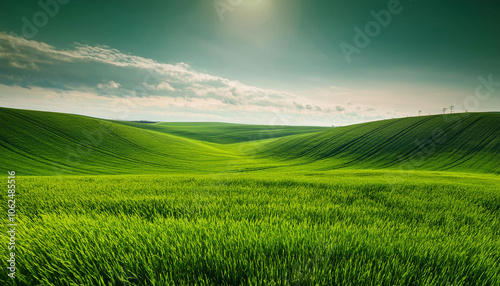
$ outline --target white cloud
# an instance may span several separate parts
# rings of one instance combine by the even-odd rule
[[[185,113],[204,111],[207,115],[210,111],[241,112],[272,112],[279,110],[292,114],[308,114],[326,115],[336,112],[345,111],[344,107],[311,101],[292,93],[247,85],[238,81],[195,71],[187,64],[182,62],[171,64],[158,62],[154,60],[123,53],[118,50],[105,46],[92,46],[75,43],[74,49],[62,50],[45,43],[25,39],[15,35],[0,32],[0,84],[30,88],[40,88],[49,90],[93,94],[99,97],[113,98],[118,97],[127,98],[139,108],[152,107],[170,109],[183,109]]]
[[[162,90],[175,91],[175,90],[169,83],[165,82],[162,82],[156,86],[157,91],[158,90]]]
[[[121,85],[120,84],[113,81],[109,81],[108,83],[101,83],[97,85],[97,88],[102,89],[117,89],[121,87]]]

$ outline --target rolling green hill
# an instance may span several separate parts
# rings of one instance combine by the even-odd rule
[[[147,123],[120,121],[114,121],[117,123],[140,128],[184,137],[204,141],[216,143],[226,144],[243,142],[282,137],[292,135],[315,132],[327,130],[326,127],[290,126],[279,126],[235,124],[225,123],[201,122],[169,122]]]
[[[3,125],[0,131],[0,146],[1,156],[6,168],[28,175],[89,174],[153,173],[180,171],[186,172],[216,170],[225,166],[229,162],[237,161],[238,157],[234,152],[226,151],[203,142],[180,137],[127,126],[107,121],[83,116],[46,112],[20,110],[0,108],[0,119]]]
[[[1,180],[7,203],[0,204],[0,212],[16,214],[15,227],[22,247],[16,249],[17,280],[0,274],[0,285],[500,285],[500,215],[499,140],[500,114],[484,113],[431,116],[388,120],[328,129],[278,127],[273,138],[259,140],[257,126],[204,123],[142,123],[116,122],[76,115],[0,108],[0,160],[4,169],[16,171],[15,178]],[[5,231],[0,234],[1,241],[12,240],[12,235]],[[1,251],[0,260],[7,261],[11,256],[8,251]]]
[[[450,170],[466,172],[487,172],[500,173],[500,113],[469,113],[467,114],[439,115],[386,120],[330,129],[323,132],[282,138],[261,146],[261,153],[279,160],[298,160],[306,165],[312,162],[311,168],[330,169],[349,167],[375,169],[387,168],[405,170],[417,169],[432,170]]]
[[[2,161],[6,163],[6,167],[30,175],[83,174],[134,174],[174,172],[214,172],[255,170],[277,168],[319,170],[346,168],[407,170],[412,169],[470,172],[500,173],[500,133],[497,128],[500,124],[500,113],[477,113],[427,116],[380,121],[335,128],[278,126],[262,126],[216,123],[154,123],[118,122],[67,114],[0,108],[0,119],[3,125],[0,131],[0,148]]]

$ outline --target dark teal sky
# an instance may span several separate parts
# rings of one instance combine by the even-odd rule
[[[339,45],[343,42],[354,46],[355,26],[364,30],[366,24],[374,20],[370,12],[386,10],[391,1],[339,1],[247,0],[225,12],[221,20],[212,0],[184,1],[82,1],[73,0],[59,7],[58,13],[34,35],[28,35],[29,40],[48,44],[58,51],[74,50],[76,43],[93,47],[107,46],[120,52],[166,64],[186,63],[191,70],[239,82],[248,86],[289,93],[301,98],[301,105],[339,107],[345,109],[337,114],[290,115],[293,123],[300,124],[298,117],[307,117],[308,122],[321,124],[325,116],[337,116],[340,124],[393,116],[403,116],[424,108],[426,113],[439,113],[443,106],[461,105],[468,96],[473,96],[481,75],[486,78],[491,74],[494,82],[500,81],[500,1],[400,1],[401,13],[392,15],[389,24],[380,31],[360,53],[352,55],[351,63],[347,61]],[[13,60],[4,55],[1,83],[12,93],[15,86],[52,88],[57,89],[69,82],[66,89],[89,92],[96,79],[91,79],[92,69],[101,68],[85,63],[85,70],[77,76],[82,82],[46,71],[38,64],[38,71],[19,72]],[[23,16],[33,22],[33,15],[43,9],[34,1],[3,1],[0,5],[0,30],[16,37],[23,37]],[[495,88],[486,102],[482,99],[476,110],[496,110],[500,108],[499,93]],[[127,70],[113,70],[117,77],[103,78],[102,82],[113,81],[124,87],[125,81],[121,76]],[[254,117],[250,114],[235,121],[258,121],[259,115]],[[230,122],[233,114],[212,113]],[[159,114],[153,120],[175,120],[172,116],[164,118]],[[2,96],[2,105],[9,105],[9,97]],[[9,74],[17,74],[22,80],[10,79]],[[184,114],[180,120],[195,120]],[[27,96],[26,89],[15,96]],[[101,111],[92,113],[110,117]],[[67,67],[61,67],[60,72],[65,74]],[[145,112],[138,112],[136,116],[144,116]],[[32,51],[33,57],[41,57]],[[364,111],[374,109],[370,114]]]

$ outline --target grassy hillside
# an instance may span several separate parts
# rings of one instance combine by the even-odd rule
[[[281,126],[253,125],[205,122],[169,122],[147,123],[119,121],[114,122],[135,127],[179,136],[198,140],[216,143],[226,144],[243,142],[275,138],[299,134],[323,131],[327,129],[326,127],[290,126]]]
[[[239,157],[236,153],[218,148],[204,142],[127,126],[98,119],[75,115],[0,108],[0,119],[3,125],[0,131],[0,144],[1,158],[5,168],[27,175],[105,174],[144,173],[210,171],[224,168],[230,162],[239,162]],[[251,166],[252,162],[245,160],[245,164]]]
[[[15,182],[8,182],[5,173],[0,185],[4,190],[16,189],[9,203],[0,204],[0,212],[7,214],[14,204],[16,212],[16,280],[0,274],[0,285],[387,285],[500,285],[500,178],[494,174],[499,172],[499,114],[490,113],[409,118],[390,120],[326,129],[279,127],[278,138],[246,141],[259,132],[253,126],[224,124],[171,124],[121,123],[74,115],[0,108],[0,154],[3,168],[16,171]],[[5,262],[11,254],[4,246],[0,259]],[[8,232],[0,232],[0,240],[9,241]]]
[[[307,134],[282,138],[260,146],[261,154],[280,160],[296,160],[302,164],[314,163],[307,168],[321,169],[350,168],[363,168],[378,169],[385,168],[405,170],[419,169],[430,170],[444,170],[500,173],[500,113],[469,113],[467,114],[439,115],[387,120],[329,129],[321,133]]]
[[[427,116],[380,121],[335,128],[274,126],[261,126],[213,123],[155,123],[115,122],[82,116],[65,114],[0,108],[0,119],[3,125],[0,131],[0,147],[2,160],[7,163],[6,167],[31,175],[80,174],[131,174],[138,173],[239,171],[277,168],[288,169],[327,170],[341,168],[388,169],[411,170],[417,169],[474,172],[500,173],[500,131],[500,113],[479,113]]]

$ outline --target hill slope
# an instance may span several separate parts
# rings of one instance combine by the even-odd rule
[[[281,137],[299,134],[317,132],[326,130],[327,127],[291,126],[277,126],[236,124],[207,122],[167,122],[149,123],[116,121],[114,122],[143,129],[150,130],[208,142],[227,144],[251,141]]]
[[[4,167],[26,175],[89,174],[152,173],[157,173],[177,171],[191,172],[224,169],[225,165],[238,159],[238,155],[233,152],[221,149],[199,141],[122,125],[103,120],[82,116],[56,113],[0,108],[0,119],[3,125],[0,131],[0,154]]]
[[[469,113],[467,114],[439,115],[387,120],[329,129],[323,132],[282,138],[265,145],[261,146],[261,155],[283,160],[297,160],[305,164],[315,162],[310,168],[332,169],[350,167],[376,169],[383,168],[398,169],[453,170],[467,172],[487,172],[500,173],[500,113]]]
[[[468,172],[500,173],[500,130],[500,113],[477,113],[428,116],[380,121],[336,128],[292,127],[267,127],[247,125],[208,123],[120,123],[77,115],[0,108],[0,156],[5,168],[27,175],[104,174],[153,174],[169,172],[228,172],[278,168],[280,170],[327,170],[340,168],[421,170],[442,170]],[[271,133],[278,138],[259,140],[259,134]],[[245,139],[254,141],[244,143]]]

